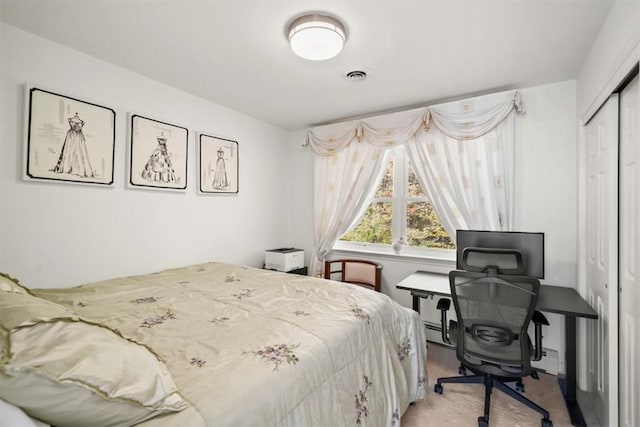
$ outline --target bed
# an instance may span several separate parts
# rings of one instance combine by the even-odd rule
[[[93,425],[188,426],[398,426],[409,404],[426,396],[426,352],[424,330],[419,316],[384,295],[349,284],[222,263],[207,263],[140,276],[122,278],[66,289],[33,289],[28,295],[3,276],[5,292],[0,303],[4,348],[0,344],[0,398],[22,408],[29,415],[60,426],[85,424],[88,419],[69,420],[58,418],[87,410]],[[50,399],[55,407],[68,406],[67,413],[50,415],[40,402]],[[130,417],[115,419],[109,415],[131,409],[139,411]],[[55,373],[43,372],[41,366],[62,364]],[[82,395],[57,391],[62,386]],[[134,360],[130,353],[141,353]],[[33,393],[42,389],[43,395]]]

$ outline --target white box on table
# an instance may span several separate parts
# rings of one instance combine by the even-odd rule
[[[304,251],[300,249],[290,248],[281,248],[277,249],[265,250],[265,268],[268,269],[286,272],[304,267]]]

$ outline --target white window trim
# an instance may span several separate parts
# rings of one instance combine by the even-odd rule
[[[456,257],[456,250],[412,247],[405,246],[398,255],[392,250],[392,245],[361,242],[353,242],[337,240],[332,249],[332,254],[351,255],[368,255],[376,258],[407,262],[412,262],[431,265],[435,270],[444,269],[448,272],[455,267]],[[376,198],[372,195],[368,201],[367,206],[375,202],[392,202],[392,242],[397,241],[400,236],[406,236],[406,220],[405,215],[408,202],[429,201],[427,197],[407,197],[408,171],[408,159],[403,146],[399,146],[393,149],[394,163],[393,179],[394,191],[392,198],[388,197]],[[396,198],[396,194],[403,195]],[[400,164],[405,167],[396,167]],[[374,191],[378,190],[377,186]]]
[[[379,249],[372,248],[373,245],[364,245],[360,248],[355,248],[351,247],[347,248],[341,247],[343,242],[338,242],[332,250],[330,254],[340,257],[364,257],[376,260],[386,260],[398,262],[417,264],[420,270],[446,274],[456,268],[455,250],[437,250],[440,252],[447,252],[446,257],[441,254],[430,255],[412,253],[408,250],[403,250],[400,254],[396,254],[386,245],[377,245],[383,247],[383,249]],[[452,256],[448,253],[451,252]]]

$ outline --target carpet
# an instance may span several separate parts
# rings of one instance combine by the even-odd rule
[[[411,405],[401,419],[401,427],[454,426],[477,426],[477,418],[483,414],[484,406],[484,386],[479,384],[443,384],[444,391],[441,396],[433,391],[433,386],[438,377],[457,376],[459,364],[454,350],[440,345],[428,343],[428,358],[427,367],[429,386],[426,398]],[[523,380],[526,396],[550,412],[550,417],[555,427],[571,427],[570,419],[555,375],[540,373],[540,381],[529,377]],[[539,427],[541,423],[541,415],[498,390],[494,389],[491,399],[489,423],[490,427]]]

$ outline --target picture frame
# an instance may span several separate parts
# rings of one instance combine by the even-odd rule
[[[201,133],[199,137],[199,192],[205,194],[238,194],[239,190],[239,145],[237,141]]]
[[[187,190],[188,137],[189,131],[184,127],[135,114],[130,114],[129,180],[129,185],[133,187],[179,190]]]
[[[52,181],[112,186],[114,182],[115,126],[116,113],[113,109],[102,105],[26,84],[25,145],[25,162],[24,177],[28,180]]]

